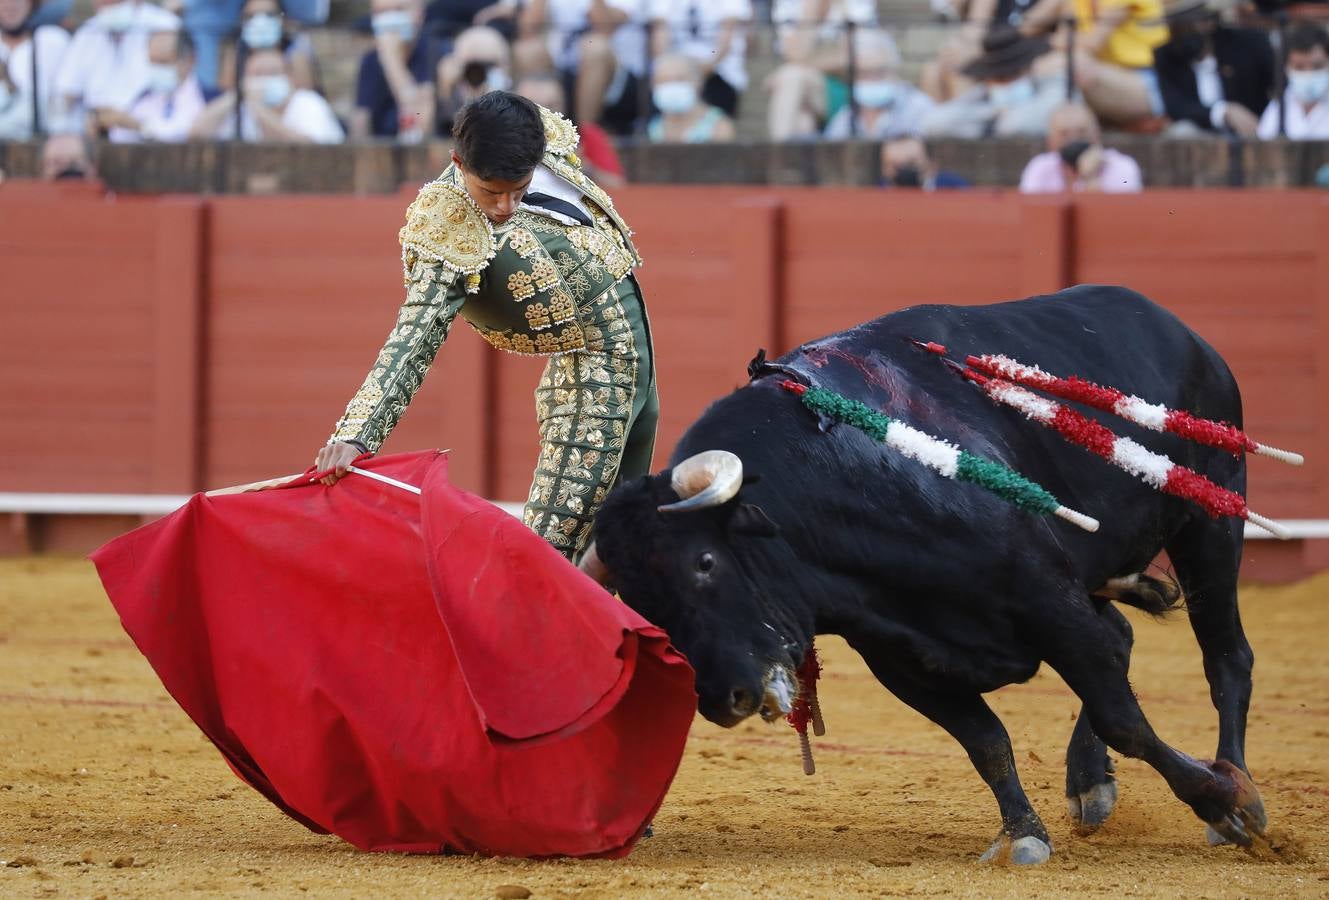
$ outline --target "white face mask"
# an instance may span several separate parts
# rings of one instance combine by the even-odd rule
[[[264,104],[271,107],[276,107],[286,100],[292,91],[289,79],[284,75],[254,76],[246,80],[246,88],[259,91]]]
[[[135,11],[134,7],[128,3],[120,3],[106,8],[99,13],[99,20],[103,28],[115,34],[121,34],[129,30],[133,24]]]
[[[860,81],[854,83],[853,90],[854,97],[858,104],[865,107],[877,109],[888,107],[894,104],[897,97],[898,87],[896,82],[891,79],[878,79],[874,80]]]
[[[169,64],[153,64],[149,67],[147,83],[148,89],[155,93],[171,93],[178,87],[180,78],[176,66]]]
[[[697,91],[692,83],[684,81],[662,82],[653,88],[652,97],[656,107],[665,115],[676,115],[686,113],[694,107],[697,101]]]
[[[988,93],[990,101],[995,105],[1004,109],[1008,109],[1029,102],[1035,95],[1033,80],[1026,76],[1004,84],[988,84]]]
[[[1315,104],[1329,94],[1329,68],[1307,71],[1288,71],[1288,89],[1293,98],[1302,103],[1309,105]]]
[[[254,49],[267,49],[277,46],[280,42],[282,34],[282,22],[279,16],[268,13],[260,13],[249,18],[242,27],[242,39],[247,46]]]
[[[412,14],[406,10],[389,10],[373,15],[371,19],[372,28],[376,36],[391,33],[397,34],[403,42],[411,42],[415,36],[415,24]]]

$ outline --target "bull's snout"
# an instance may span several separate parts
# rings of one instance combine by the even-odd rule
[[[759,680],[730,682],[727,686],[716,685],[710,690],[700,691],[700,712],[710,721],[724,728],[733,727],[757,712],[761,708],[764,694],[763,686]]]
[[[761,696],[756,692],[743,687],[736,687],[731,691],[729,699],[730,711],[737,719],[745,718],[757,711]]]

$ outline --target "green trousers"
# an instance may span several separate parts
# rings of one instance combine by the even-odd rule
[[[659,413],[652,346],[645,311],[635,279],[626,277],[614,286],[614,302],[605,306],[603,314],[610,324],[631,324],[631,341],[614,341],[614,352],[582,350],[552,357],[535,392],[541,447],[523,521],[568,558],[576,562],[588,542],[595,515],[611,488],[624,481],[649,473]]]

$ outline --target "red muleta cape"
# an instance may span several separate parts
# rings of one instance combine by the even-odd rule
[[[447,483],[445,456],[429,451],[371,459],[357,465],[423,488],[422,497],[353,473],[330,489],[301,476],[273,490],[212,497],[200,494],[173,514],[112,541],[91,556],[124,626],[177,702],[213,742],[238,775],[289,815],[316,832],[333,832],[361,849],[527,856],[626,856],[657,810],[675,773],[695,710],[692,669],[661,632],[614,598],[506,512]]]

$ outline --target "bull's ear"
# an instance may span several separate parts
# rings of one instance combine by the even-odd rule
[[[773,537],[779,534],[780,530],[779,526],[768,517],[761,508],[753,504],[740,503],[733,514],[728,524],[729,530],[733,532],[765,537]]]

